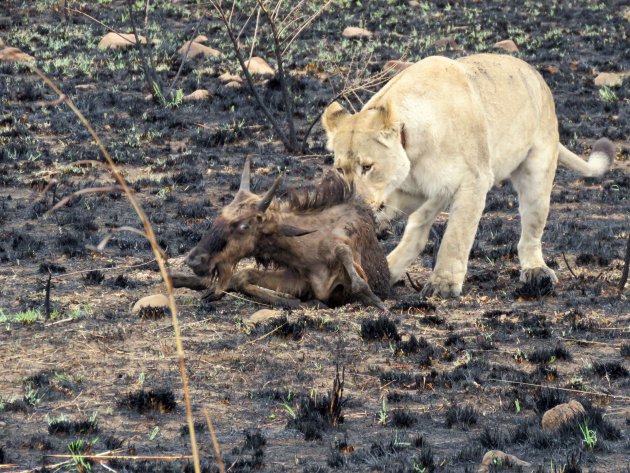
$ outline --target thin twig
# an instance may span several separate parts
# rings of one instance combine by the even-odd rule
[[[619,292],[622,293],[628,280],[629,275],[630,271],[630,236],[629,234],[627,244],[624,265],[621,278],[619,285]]]
[[[273,17],[265,7],[262,0],[257,0],[260,8],[267,18],[272,35],[274,46],[273,50],[275,55],[278,69],[278,77],[280,84],[281,92],[285,108],[285,119],[289,130],[289,134],[288,138],[291,145],[291,150],[298,149],[293,114],[294,112],[293,103],[287,83],[283,62],[283,54],[280,49],[281,45],[280,37]]]
[[[77,191],[67,196],[62,199],[55,205],[51,209],[46,212],[47,215],[62,207],[68,203],[73,197],[85,194],[103,192],[117,192],[124,191],[124,188],[121,186],[112,185],[114,186],[85,188]]]
[[[231,13],[229,19],[218,0],[210,0],[215,10],[219,15],[225,27],[226,32],[232,44],[232,48],[244,74],[250,90],[256,101],[261,108],[264,114],[270,122],[278,137],[288,150],[293,151],[297,151],[282,130],[280,126],[269,109],[265,104],[256,87],[253,79],[242,55],[238,41],[234,34],[231,23]]]
[[[592,395],[611,398],[612,399],[618,399],[626,401],[630,401],[630,397],[628,396],[614,395],[606,393],[592,391],[588,391],[566,388],[552,386],[548,386],[539,384],[522,382],[512,381],[491,378],[487,380],[496,382],[528,386],[533,387],[550,389],[562,391],[571,392],[581,394]]]
[[[208,425],[209,431],[215,452],[217,459],[218,467],[220,473],[225,473],[225,468],[223,462],[219,444],[218,443],[208,411],[205,407],[203,411],[206,421]]]
[[[49,269],[47,284],[46,282],[45,295],[45,299],[44,303],[45,311],[45,319],[48,320],[50,319],[51,311],[50,302],[51,282],[52,278],[52,274]]]
[[[189,52],[192,46],[193,42],[197,35],[198,30],[202,20],[203,20],[205,12],[203,12],[200,17],[195,27],[191,38],[188,44],[184,55],[175,77],[172,82],[169,88],[169,92],[173,90],[175,85],[176,84],[183,69],[183,67],[188,57]]]
[[[184,459],[188,460],[193,457],[190,455],[184,455],[162,456],[149,456],[119,455],[80,455],[58,454],[47,454],[46,457],[57,458],[72,458],[95,459],[120,459],[143,460],[154,460],[158,461],[175,460],[180,460]]]
[[[124,36],[118,31],[95,18],[84,12],[79,10],[67,7],[64,7],[65,10],[79,14],[84,16],[90,19],[101,26],[114,33],[124,40],[132,44],[134,43],[129,38]]]
[[[139,54],[141,60],[145,81],[151,95],[155,98],[158,98],[162,95],[157,92],[162,90],[157,79],[154,73],[155,69],[151,67],[149,61],[146,56],[144,48],[139,39],[133,10],[134,0],[128,0],[129,16],[135,40],[135,46]],[[148,38],[146,38],[147,44],[149,43]]]
[[[579,279],[579,278],[575,273],[571,267],[564,252],[562,252],[562,256],[565,263],[570,273],[575,279]]]
[[[287,325],[287,323],[283,323],[269,332],[258,338],[254,340],[248,342],[245,344],[253,344],[266,338],[274,333],[286,325]]]

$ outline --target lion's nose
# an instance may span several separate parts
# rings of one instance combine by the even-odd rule
[[[380,202],[382,203],[378,206],[378,210],[383,211],[385,208],[385,206],[384,202]]]

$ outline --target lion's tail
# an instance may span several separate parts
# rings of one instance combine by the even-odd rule
[[[588,161],[583,160],[582,158],[575,154],[559,143],[559,159],[560,163],[582,174],[587,177],[598,177],[602,175],[607,171],[615,157],[615,144],[606,138],[600,138],[594,145]]]

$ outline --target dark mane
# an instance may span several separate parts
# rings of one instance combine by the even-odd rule
[[[290,210],[300,211],[319,210],[332,207],[350,201],[355,195],[353,186],[347,183],[345,179],[336,170],[329,170],[318,184],[314,185],[309,185],[299,188],[290,188],[285,201],[288,205]]]

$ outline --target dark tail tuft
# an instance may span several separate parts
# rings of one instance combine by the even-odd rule
[[[615,146],[613,142],[607,138],[601,138],[594,144],[592,150],[592,154],[597,152],[605,154],[608,158],[611,163],[614,160],[616,152]]]

